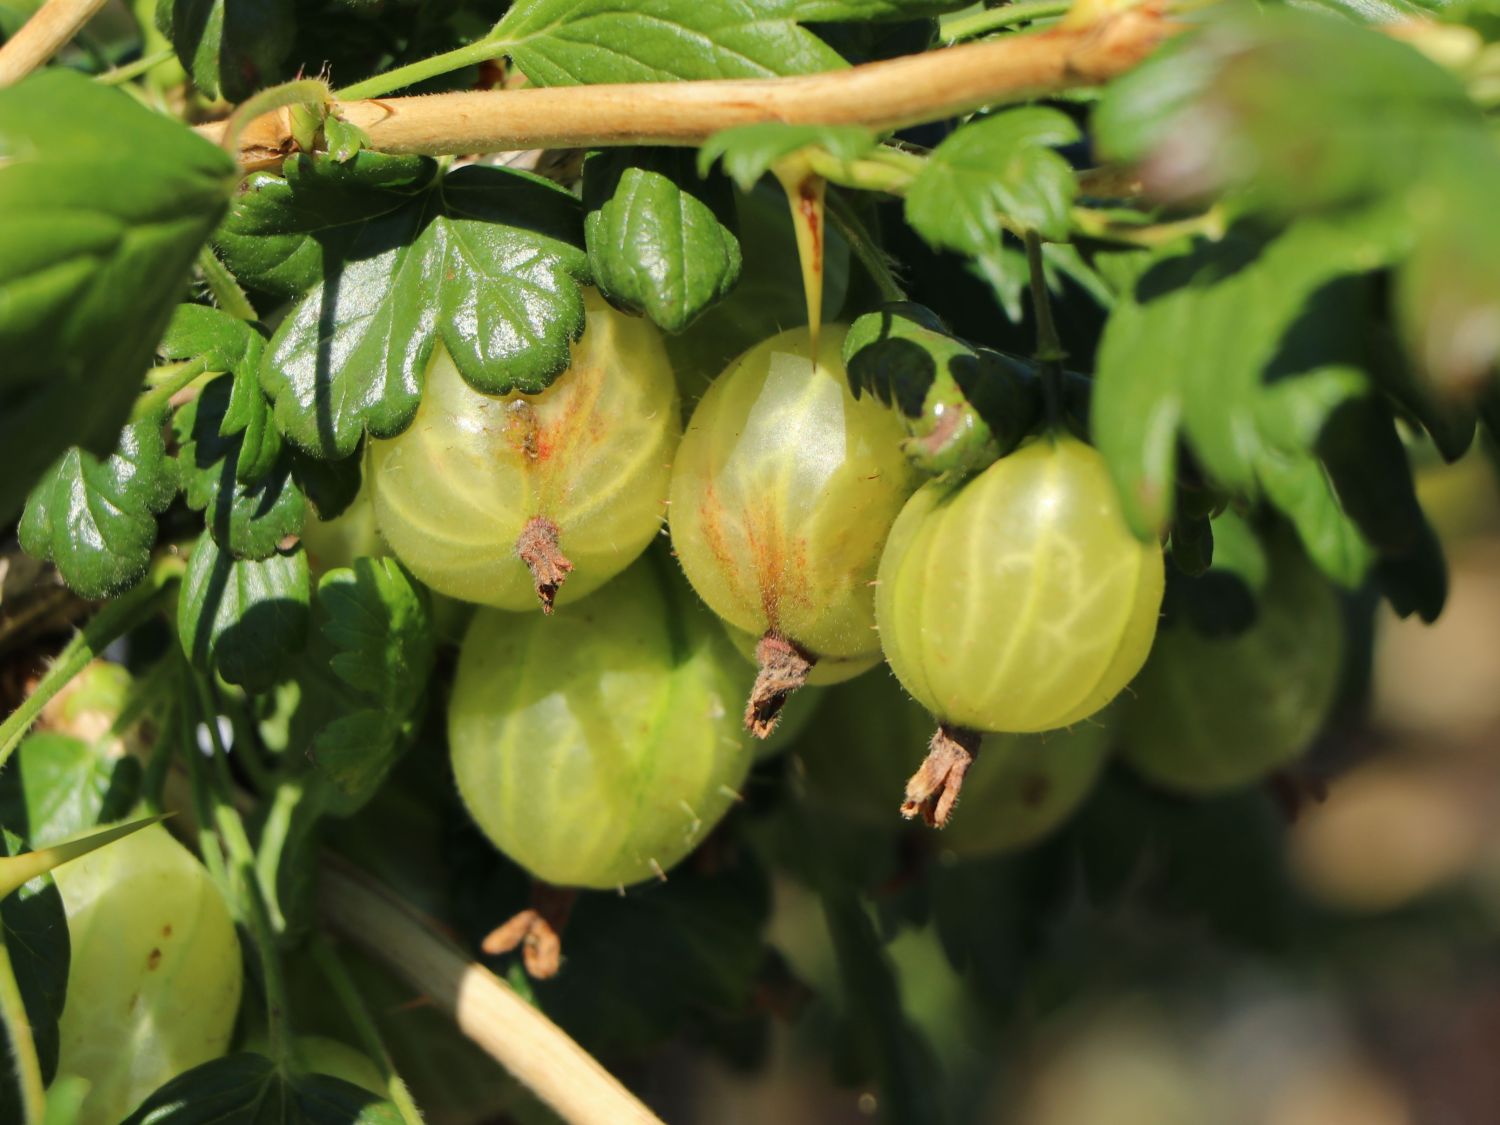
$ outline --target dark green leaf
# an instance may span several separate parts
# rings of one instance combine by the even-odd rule
[[[301,532],[306,512],[305,498],[291,479],[291,461],[273,427],[266,425],[264,403],[257,385],[237,377],[221,376],[206,384],[197,398],[180,409],[173,420],[180,446],[179,461],[188,506],[205,512],[207,528],[220,548],[239,558],[263,559],[275,553],[281,540]],[[249,484],[240,483],[241,466],[269,465]],[[254,423],[236,430],[233,426],[249,414]],[[235,410],[246,397],[257,406]]]
[[[467,381],[484,393],[540,392],[569,364],[569,343],[582,331],[584,311],[579,282],[588,272],[578,201],[564,190],[538,177],[498,167],[463,167],[407,206],[359,229],[341,261],[323,258],[325,275],[279,326],[263,362],[262,382],[274,400],[277,427],[303,450],[328,458],[349,456],[366,429],[377,436],[391,436],[407,426],[419,400],[426,364],[439,337]]]
[[[290,451],[293,481],[303,494],[318,518],[325,521],[334,519],[344,512],[359,494],[362,478],[362,456],[359,448],[348,457],[338,460],[326,460],[312,457],[292,447]]]
[[[987,349],[973,347],[951,335],[933,313],[919,305],[894,304],[855,320],[844,341],[844,355],[849,381],[856,397],[866,390],[897,411],[909,435],[902,448],[914,465],[926,472],[974,472],[1014,449],[1031,430],[1040,412],[1039,383],[1031,363]]]
[[[196,85],[210,100],[221,96],[230,101],[240,101],[258,89],[280,79],[283,62],[295,38],[296,0],[158,0],[157,22],[170,39],[183,67],[191,74]]]
[[[643,313],[670,333],[682,331],[704,310],[728,294],[740,276],[741,250],[735,231],[734,198],[729,185],[718,176],[703,181],[695,172],[691,150],[640,148],[595,153],[584,166],[585,235],[591,272],[602,293],[614,304]]]
[[[180,1075],[152,1094],[127,1118],[123,1125],[347,1125],[401,1125],[402,1118],[396,1107],[357,1085],[324,1075],[287,1075],[262,1055],[240,1053],[212,1060]]]
[[[230,156],[186,128],[79,74],[62,68],[42,71],[1,92],[0,96],[0,264],[0,447],[6,454],[5,482],[0,485],[0,522],[10,519],[41,472],[74,443],[98,457],[114,449],[158,339],[180,296],[198,248],[225,208],[238,171]]]
[[[309,571],[302,547],[261,560],[237,560],[222,552],[206,533],[196,545],[183,579],[178,608],[178,631],[183,650],[199,669],[215,668],[224,680],[261,692],[273,684],[286,660],[303,647],[308,625]]]
[[[938,145],[907,193],[905,211],[909,224],[933,246],[978,256],[997,253],[1005,225],[1033,229],[1052,239],[1065,238],[1070,227],[1069,213],[1078,186],[1071,167],[1051,147],[1076,141],[1080,133],[1069,117],[1056,110],[1032,107],[1008,111],[967,124]]]
[[[697,165],[700,173],[705,174],[717,162],[722,162],[724,172],[744,191],[748,191],[778,161],[802,149],[816,147],[841,160],[851,161],[866,155],[877,143],[871,130],[856,126],[828,126],[764,123],[726,129],[711,135],[699,150]]]
[[[828,71],[845,65],[839,55],[799,22],[914,18],[964,6],[961,0],[759,0],[753,6],[729,0],[524,0],[514,5],[495,28],[496,54],[508,54],[533,83],[544,85],[688,79],[744,78]]]
[[[1221,636],[1237,634],[1253,625],[1258,609],[1258,600],[1268,581],[1269,565],[1265,548],[1249,521],[1232,510],[1225,510],[1211,521],[1212,564],[1196,575],[1183,576],[1174,575],[1169,582],[1167,611],[1170,616],[1185,615],[1199,632],[1207,636]]]
[[[39,480],[29,499],[18,531],[23,548],[36,557],[54,562],[67,584],[82,597],[97,599],[115,595],[135,584],[146,572],[157,531],[155,516],[167,508],[179,487],[175,463],[166,456],[160,417],[150,417],[131,424],[121,433],[119,449],[102,463],[92,454],[74,446]]]
[[[410,225],[408,220],[389,225],[381,221],[422,199],[437,174],[436,162],[420,156],[396,156],[362,151],[346,162],[300,154],[285,162],[282,176],[261,172],[248,177],[225,222],[213,238],[228,267],[242,283],[286,299],[298,297],[324,279],[338,274],[346,257],[367,257],[391,246]]]
[[[0,901],[0,924],[4,929],[5,945],[27,1017],[44,1081],[51,1081],[56,1069],[59,1049],[58,1021],[64,1004],[71,951],[63,900],[49,874],[34,879]],[[0,1110],[7,1121],[23,1120],[6,1030],[0,1026],[0,1056],[7,1064],[0,1067]],[[25,849],[19,836],[7,830],[0,830],[0,854],[16,855]]]
[[[1274,238],[1239,229],[1219,243],[1202,243],[1185,252],[1163,252],[1114,309],[1100,346],[1092,429],[1115,476],[1127,518],[1142,536],[1153,535],[1171,519],[1178,434],[1186,438],[1211,483],[1240,496],[1266,495],[1293,518],[1310,552],[1331,576],[1349,585],[1362,580],[1371,552],[1332,495],[1312,448],[1327,416],[1342,400],[1367,392],[1363,374],[1349,366],[1351,338],[1361,333],[1361,319],[1348,317],[1338,279],[1377,263],[1388,252],[1377,237],[1362,230],[1306,223]]]
[[[395,559],[357,558],[353,568],[331,570],[319,581],[317,605],[328,667],[348,686],[347,708],[319,731],[310,750],[314,761],[344,797],[344,811],[351,811],[370,797],[388,772],[416,720],[434,657],[434,637],[425,592]]]

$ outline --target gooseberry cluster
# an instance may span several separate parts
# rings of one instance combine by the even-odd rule
[[[925,477],[907,457],[901,416],[846,377],[842,325],[791,328],[750,347],[710,383],[683,426],[678,383],[657,328],[589,294],[587,325],[567,371],[543,394],[482,395],[466,384],[440,347],[430,362],[423,402],[412,426],[368,451],[376,524],[395,554],[435,592],[482,605],[465,634],[448,712],[451,757],[459,789],[476,822],[500,849],[546,883],[603,889],[660,876],[690,851],[731,805],[760,743],[775,732],[785,703],[802,687],[848,682],[887,660],[905,693],[873,673],[821,701],[830,715],[806,741],[844,747],[845,764],[823,758],[808,771],[815,789],[871,793],[873,806],[893,816],[931,719],[939,721],[927,760],[907,784],[903,814],[946,825],[970,763],[978,757],[970,825],[949,834],[958,850],[997,851],[1027,843],[1071,812],[1097,773],[1109,741],[1099,714],[1140,669],[1151,646],[1163,593],[1163,551],[1126,529],[1101,457],[1076,438],[1049,430],[977,474]],[[649,547],[666,523],[676,564]]]

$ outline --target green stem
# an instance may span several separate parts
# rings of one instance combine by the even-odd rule
[[[941,20],[939,36],[944,43],[950,44],[1034,20],[1064,15],[1072,8],[1072,0],[1032,0]]]
[[[335,92],[335,97],[341,100],[367,99],[382,96],[444,74],[493,59],[504,53],[505,41],[484,38],[469,45],[423,59],[371,77]]]
[[[906,300],[906,294],[896,279],[890,261],[848,202],[837,192],[828,194],[826,201],[828,215],[844,236],[852,251],[863,266],[886,302],[898,302]]]
[[[256,319],[258,314],[234,276],[220,260],[209,246],[204,246],[199,253],[197,264],[212,295],[221,310],[240,320],[251,321]]]
[[[272,885],[277,864],[284,858],[287,841],[292,832],[294,813],[306,793],[299,781],[289,778],[277,784],[274,798],[261,829],[257,865],[257,871],[263,887]],[[272,925],[278,934],[286,931],[286,920],[277,895],[270,895],[268,905]]]
[[[96,81],[103,85],[113,86],[125,83],[143,75],[158,65],[168,61],[175,57],[175,49],[169,46],[153,52],[149,53],[131,62],[114,68],[96,77]]]
[[[241,916],[250,932],[260,964],[267,1013],[269,1057],[280,1065],[292,1061],[293,1047],[288,1028],[289,1004],[264,889],[257,871],[255,851],[239,813],[233,803],[233,782],[228,770],[227,755],[217,724],[218,712],[206,679],[195,672],[191,677],[199,706],[199,719],[207,728],[213,749],[214,784],[207,788],[213,825],[224,844],[238,895]]]
[[[161,559],[139,584],[127,593],[108,603],[67,644],[33,691],[0,726],[0,767],[5,763],[46,704],[110,644],[145,620],[160,608],[169,584],[181,574],[184,564],[181,559]]]
[[[896,165],[889,161],[873,159],[843,160],[820,148],[811,147],[805,150],[810,170],[832,183],[860,190],[878,191],[894,195],[905,195],[914,177],[914,171],[910,168]]]
[[[32,1031],[5,941],[5,927],[0,923],[0,1019],[3,1023],[9,1040],[13,1071],[19,1086],[24,1125],[41,1125],[45,1115],[45,1089]]]
[[[1037,341],[1035,355],[1040,365],[1043,402],[1049,424],[1056,425],[1062,418],[1062,362],[1066,357],[1054,320],[1050,297],[1047,287],[1042,251],[1042,240],[1036,231],[1027,229],[1023,236],[1027,258],[1032,306],[1036,324]]]
[[[208,370],[208,363],[205,357],[182,363],[178,370],[172,373],[138,398],[131,412],[131,421],[136,421],[153,416],[166,409],[173,397]]]
[[[313,956],[352,1023],[364,1049],[378,1064],[386,1080],[389,1099],[397,1108],[406,1125],[422,1125],[422,1116],[405,1083],[398,1073],[369,1010],[329,940],[320,933],[314,935],[310,943]]]

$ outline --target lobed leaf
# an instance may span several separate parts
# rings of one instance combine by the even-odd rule
[[[732,189],[720,178],[701,179],[695,172],[690,150],[637,148],[594,153],[586,161],[583,174],[584,230],[590,270],[601,292],[615,305],[643,313],[668,332],[681,332],[706,309],[727,295],[739,278],[741,260]]]
[[[1368,377],[1367,270],[1393,252],[1390,228],[1367,219],[1356,223],[1299,223],[1276,235],[1241,224],[1222,241],[1162,251],[1115,308],[1100,345],[1092,429],[1116,479],[1127,519],[1144,538],[1171,521],[1178,441],[1185,440],[1212,485],[1244,498],[1263,495],[1292,519],[1310,555],[1329,576],[1348,587],[1362,582],[1376,555],[1418,566],[1429,580],[1434,572],[1433,541],[1411,491],[1411,473],[1388,412],[1373,399]],[[1442,603],[1442,583],[1425,582],[1400,604],[1429,616]],[[1341,435],[1344,418],[1362,418],[1360,437],[1351,445]],[[1389,454],[1372,474],[1371,442]]]
[[[75,72],[58,67],[37,73],[0,93],[0,308],[0,445],[7,453],[7,472],[0,486],[0,522],[12,517],[40,474],[72,444],[99,458],[115,448],[155,346],[179,298],[197,250],[226,207],[238,168],[227,154],[188,129]]]
[[[157,534],[156,516],[167,508],[179,488],[175,463],[166,454],[162,418],[153,416],[128,425],[120,435],[120,447],[103,462],[75,445],[41,479],[30,494],[18,531],[22,547],[35,557],[54,562],[67,585],[84,598],[99,599],[123,592],[145,575]]]
[[[307,513],[304,497],[292,478],[291,454],[283,449],[277,430],[268,424],[266,407],[257,384],[240,377],[221,376],[208,383],[196,398],[179,409],[173,421],[180,448],[178,459],[188,506],[206,513],[205,525],[218,546],[238,558],[263,559],[275,553],[283,539],[300,533]],[[247,475],[253,483],[241,483]]]
[[[350,456],[366,430],[380,437],[399,433],[409,422],[419,401],[426,363],[440,337],[466,380],[483,393],[539,392],[569,365],[570,343],[583,329],[583,300],[578,285],[589,274],[578,201],[564,190],[538,177],[497,167],[466,167],[408,198],[400,192],[354,192],[379,217],[331,230],[326,246],[305,230],[310,217],[348,187],[334,172],[335,188],[327,200],[317,187],[303,206],[286,193],[286,225],[305,228],[286,247],[290,259],[299,256],[318,261],[323,275],[280,324],[263,359],[261,382],[274,401],[277,426],[302,450],[327,459]],[[285,280],[293,273],[276,265],[270,273]],[[262,228],[270,223],[263,208],[258,212]],[[343,167],[348,168],[370,155],[362,153]],[[390,210],[375,203],[400,199]]]
[[[996,255],[1006,225],[1035,230],[1048,239],[1064,240],[1070,228],[1069,212],[1078,187],[1072,168],[1052,147],[1077,141],[1080,133],[1070,118],[1056,110],[1027,106],[968,123],[939,144],[907,192],[905,207],[906,220],[930,245],[980,257]]]

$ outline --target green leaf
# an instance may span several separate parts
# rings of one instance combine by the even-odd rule
[[[583,178],[584,228],[590,269],[600,290],[613,304],[643,313],[668,332],[680,332],[710,306],[727,295],[739,278],[742,251],[736,233],[733,190],[719,177],[701,180],[695,172],[691,150],[663,148],[637,148],[595,153],[585,162]]]
[[[254,325],[213,307],[196,304],[182,304],[177,307],[157,348],[158,354],[169,360],[203,360],[205,370],[234,373],[258,370],[265,339]]]
[[[176,1077],[147,1098],[121,1125],[344,1125],[402,1125],[401,1113],[390,1103],[354,1084],[324,1075],[288,1075],[262,1055],[240,1053],[208,1061]]]
[[[1092,119],[1099,151],[1110,159],[1141,162],[1144,182],[1158,196],[1181,199],[1230,190],[1246,191],[1253,202],[1287,211],[1365,203],[1406,189],[1452,146],[1485,142],[1483,116],[1455,74],[1391,35],[1328,15],[1273,9],[1214,20],[1111,85]]]
[[[206,527],[219,547],[238,558],[264,559],[275,553],[281,540],[301,532],[306,514],[305,498],[291,479],[292,464],[289,454],[283,450],[275,428],[266,424],[266,413],[258,386],[236,377],[221,376],[208,383],[197,397],[179,410],[174,419],[183,484],[189,506],[206,514]],[[240,465],[269,465],[258,473],[253,484],[240,484]],[[238,398],[260,405],[236,410]],[[249,414],[254,423],[234,429]]]
[[[172,42],[180,63],[189,72],[198,88],[211,100],[221,96],[230,101],[240,101],[258,89],[280,79],[283,62],[295,39],[297,9],[294,0],[158,0],[157,23]]]
[[[1368,383],[1358,367],[1364,345],[1364,320],[1345,281],[1389,256],[1379,230],[1304,222],[1275,237],[1240,227],[1219,243],[1201,242],[1185,251],[1164,250],[1117,304],[1100,344],[1092,424],[1094,436],[1115,477],[1127,519],[1142,537],[1157,534],[1171,519],[1178,441],[1185,438],[1211,484],[1239,496],[1265,495],[1294,521],[1309,552],[1330,576],[1348,586],[1361,582],[1371,560],[1371,549],[1334,494],[1314,447],[1329,417],[1342,402],[1368,394]]]
[[[929,473],[977,471],[1015,448],[1031,430],[1040,413],[1039,381],[1031,363],[984,348],[977,348],[951,335],[934,314],[918,305],[901,302],[856,319],[844,340],[844,356],[849,382],[856,398],[865,390],[896,409],[909,435],[902,448],[914,465]]]
[[[402,208],[360,226],[340,259],[323,258],[324,277],[281,323],[265,355],[260,380],[275,402],[275,421],[284,435],[305,451],[327,458],[349,456],[365,431],[385,438],[403,430],[415,412],[430,351],[440,338],[468,383],[484,393],[540,392],[569,365],[571,343],[583,329],[584,308],[579,282],[588,276],[579,202],[563,189],[536,176],[501,168],[470,166],[453,173]]]
[[[203,305],[185,304],[178,308],[157,351],[166,359],[201,361],[206,371],[228,372],[235,376],[229,402],[222,412],[221,436],[241,435],[235,462],[235,479],[246,484],[255,483],[273,469],[282,448],[279,436],[273,425],[269,405],[257,382],[266,339],[256,327],[221,310]]]
[[[1170,616],[1184,615],[1204,636],[1229,636],[1242,632],[1254,623],[1258,610],[1258,600],[1269,578],[1269,562],[1265,547],[1249,521],[1233,510],[1225,510],[1211,520],[1212,563],[1196,576],[1174,575],[1169,579],[1166,612]]]
[[[1049,239],[1064,239],[1070,228],[1069,212],[1078,187],[1071,166],[1051,148],[1077,140],[1080,133],[1069,117],[1056,110],[1032,107],[1006,111],[965,125],[937,146],[906,194],[905,215],[912,227],[931,245],[981,257],[997,253],[1006,224],[1033,229]]]
[[[235,559],[219,550],[213,539],[205,533],[194,550],[182,582],[178,608],[178,633],[183,650],[196,666],[203,669],[215,668],[223,679],[257,693],[273,684],[287,659],[302,648],[307,633],[310,578],[306,557],[300,545],[290,552],[275,554],[264,560]]]
[[[311,748],[312,759],[343,796],[342,812],[352,811],[369,798],[389,771],[417,719],[434,658],[434,637],[426,594],[396,559],[358,558],[352,569],[336,569],[325,574],[319,582],[317,604],[327,664],[348,688],[346,709],[318,732]]]
[[[58,1022],[64,1005],[71,951],[66,916],[61,896],[50,875],[44,874],[34,878],[0,900],[0,926],[4,926],[4,940],[23,1003],[44,1081],[50,1082],[56,1071],[59,1049]],[[21,1100],[7,1034],[0,1025],[0,1049],[6,1065],[0,1067],[0,1111],[8,1121],[22,1121]],[[9,831],[0,831],[0,855],[13,858],[24,849],[20,837]]]
[[[68,586],[84,598],[99,599],[121,593],[144,577],[157,534],[155,515],[164,511],[178,491],[176,464],[166,456],[161,417],[149,417],[125,427],[118,450],[101,463],[93,454],[74,446],[43,476],[31,493],[18,531],[22,547],[35,557],[54,562]]]
[[[362,480],[362,456],[359,448],[347,458],[333,461],[312,457],[291,447],[290,452],[293,480],[319,519],[326,521],[334,519],[346,510],[359,493]]]
[[[114,756],[71,736],[43,731],[29,736],[19,745],[14,763],[0,774],[0,822],[18,833],[30,848],[43,848],[84,832],[127,811],[136,797],[141,773],[139,762],[129,755]]]
[[[762,123],[725,129],[712,135],[700,148],[697,163],[700,174],[705,174],[717,162],[722,161],[724,171],[744,191],[750,191],[759,179],[778,161],[805,148],[818,147],[840,160],[851,161],[866,155],[876,144],[876,138],[870,130],[857,126],[829,126]]]
[[[0,92],[0,262],[0,446],[6,453],[6,474],[0,488],[0,522],[11,519],[38,476],[72,444],[102,458],[114,449],[158,340],[180,295],[199,247],[226,207],[238,170],[229,155],[182,126],[77,73],[58,67],[42,71]]]
[[[265,171],[249,176],[224,223],[214,236],[214,243],[239,282],[283,299],[296,298],[338,271],[347,257],[368,256],[389,243],[389,229],[383,220],[422,199],[437,175],[437,163],[421,156],[396,156],[362,151],[346,162],[301,153],[285,162],[280,176]]]
[[[534,84],[553,86],[590,83],[760,77],[827,71],[845,66],[842,58],[800,22],[915,18],[963,7],[961,0],[759,0],[751,6],[734,0],[521,0],[498,22],[492,36],[498,53],[507,54]]]

